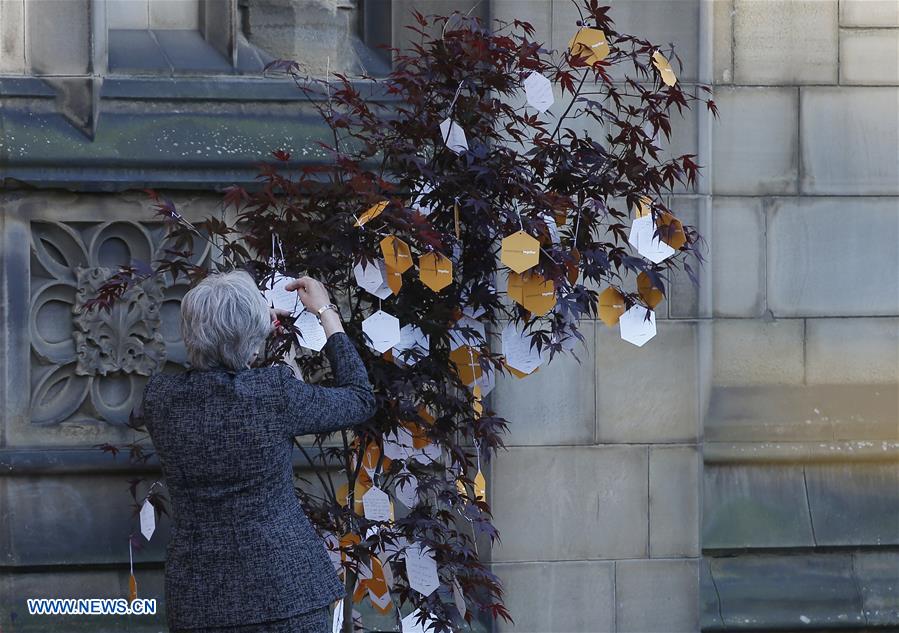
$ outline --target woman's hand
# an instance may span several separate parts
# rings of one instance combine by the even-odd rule
[[[310,277],[303,277],[294,280],[285,285],[284,289],[288,291],[296,290],[305,308],[315,313],[321,308],[331,303],[331,301],[327,290],[322,283]]]
[[[289,311],[280,309],[270,308],[270,315],[272,323],[272,330],[276,332],[280,332],[281,328],[281,321],[283,318],[291,316],[291,314]]]
[[[303,277],[290,282],[284,286],[285,290],[296,290],[305,308],[320,318],[327,337],[336,332],[344,332],[338,310],[326,310],[319,314],[320,309],[332,303],[328,291],[321,282],[310,277]]]

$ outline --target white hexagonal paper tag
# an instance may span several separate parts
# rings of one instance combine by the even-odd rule
[[[512,323],[508,323],[502,333],[502,352],[505,358],[505,362],[511,367],[525,374],[529,374],[536,370],[543,362],[543,354],[534,347],[531,347],[531,337],[519,332]]]
[[[534,71],[523,82],[525,89],[527,100],[530,105],[542,113],[546,112],[554,103],[554,98],[551,81],[538,72]]]
[[[437,570],[437,566],[433,551],[429,547],[416,543],[411,543],[405,552],[405,565],[410,587],[424,596],[428,596],[438,588],[440,583]]]
[[[378,310],[362,322],[362,328],[369,340],[368,345],[373,349],[379,353],[383,353],[391,349],[400,342],[400,327],[398,319],[382,310]]]
[[[626,341],[640,347],[642,346],[656,335],[656,324],[654,311],[650,310],[642,306],[636,305],[627,310],[621,317],[619,321],[621,338]],[[649,312],[648,319],[646,313]]]
[[[319,352],[324,346],[327,340],[327,336],[317,316],[305,310],[295,321],[295,325],[299,331],[299,341],[300,345],[313,351]]]

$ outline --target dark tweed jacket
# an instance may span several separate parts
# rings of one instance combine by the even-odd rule
[[[364,365],[346,333],[334,333],[323,347],[335,376],[336,387],[313,386],[295,378],[291,370],[284,365],[237,371],[218,369],[152,376],[144,390],[143,415],[162,467],[173,510],[172,535],[166,551],[164,589],[169,628],[246,624],[288,617],[326,605],[345,594],[321,539],[310,523],[295,496],[291,460],[293,435],[340,430],[362,422],[375,413],[375,401]]]

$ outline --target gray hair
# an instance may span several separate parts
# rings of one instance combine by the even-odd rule
[[[271,329],[271,319],[268,305],[250,274],[244,271],[211,274],[184,295],[181,304],[181,332],[191,367],[195,369],[208,369],[214,366],[221,366],[236,370],[246,367],[259,350]]]

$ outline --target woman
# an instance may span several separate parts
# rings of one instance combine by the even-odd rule
[[[164,591],[169,629],[194,633],[318,633],[329,630],[329,604],[345,594],[321,538],[312,527],[295,497],[291,457],[295,435],[336,431],[365,421],[375,412],[375,399],[362,361],[342,327],[339,314],[321,283],[308,277],[292,281],[287,290],[296,290],[305,308],[318,316],[328,338],[324,350],[335,377],[335,387],[314,386],[298,380],[286,365],[257,368],[248,367],[272,329],[274,317],[249,274],[243,271],[210,275],[184,296],[181,306],[183,336],[191,369],[182,374],[162,374],[151,377],[144,391],[143,407],[146,425],[160,461],[172,504],[172,532],[166,555]]]

